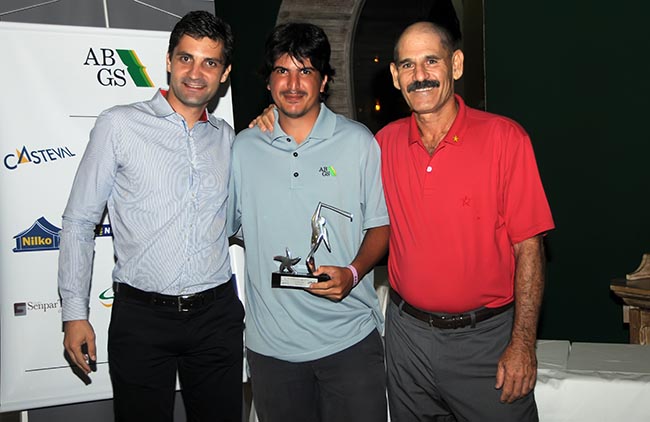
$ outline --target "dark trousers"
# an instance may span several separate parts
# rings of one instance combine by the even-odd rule
[[[173,420],[173,409],[177,373],[179,379],[188,422],[210,421],[241,422],[242,406],[243,308],[229,282],[219,293],[215,301],[199,309],[183,312],[171,308],[137,302],[116,295],[113,305],[108,340],[108,359],[114,398],[115,421],[152,421],[169,422]]]
[[[440,421],[449,422],[537,422],[538,416],[533,392],[510,404],[500,402],[501,391],[494,388],[496,382],[497,362],[510,341],[513,319],[513,309],[471,326],[454,329],[443,329],[432,327],[400,310],[394,302],[389,301],[386,320],[386,348],[389,404],[392,422]]]
[[[250,368],[254,407],[261,422],[385,422],[387,418],[385,372],[383,346],[380,334],[375,330],[365,339],[353,346],[336,354],[312,361],[295,363],[264,356],[248,350],[247,355]]]

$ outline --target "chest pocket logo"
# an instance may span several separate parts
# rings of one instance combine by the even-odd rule
[[[334,178],[337,174],[336,171],[333,166],[324,166],[320,167],[319,171],[323,177],[328,177],[333,176]]]

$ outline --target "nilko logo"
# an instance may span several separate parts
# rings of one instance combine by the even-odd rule
[[[337,175],[336,171],[333,166],[323,166],[319,168],[319,171],[323,177],[335,176]]]
[[[61,229],[51,224],[42,216],[28,229],[15,236],[16,246],[13,250],[15,252],[25,252],[49,250],[59,250],[60,234]],[[95,232],[95,237],[112,237],[112,229],[110,224],[96,225]]]
[[[32,164],[37,165],[77,156],[66,146],[54,148],[34,149],[30,150],[24,145],[19,149],[4,156],[4,166],[9,170],[13,170],[17,169],[19,165],[26,164]]]
[[[59,248],[60,238],[59,233],[61,229],[51,224],[43,217],[41,217],[28,229],[14,236],[16,243],[16,248],[13,249],[13,252],[26,252],[52,250],[58,250]]]
[[[127,85],[128,78],[127,73],[135,86],[140,87],[153,87],[154,85],[145,68],[134,50],[102,48],[93,48],[91,47],[86,55],[83,66],[93,66],[98,68],[96,78],[100,85],[107,86],[123,87]]]

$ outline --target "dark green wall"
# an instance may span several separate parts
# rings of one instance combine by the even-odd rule
[[[233,58],[233,69],[231,75],[235,129],[240,131],[269,104],[270,100],[264,79],[258,73],[263,61],[264,44],[267,36],[274,28],[280,5],[282,0],[262,0],[234,1],[216,0],[216,12],[231,25],[235,38],[235,44]]]
[[[540,171],[558,228],[546,238],[549,258],[547,284],[540,331],[541,338],[597,342],[628,342],[627,326],[623,325],[620,302],[609,292],[609,281],[637,268],[643,252],[650,252],[650,135],[647,130],[650,95],[650,66],[644,56],[650,43],[647,20],[650,16],[650,2],[624,0],[614,3],[601,0],[578,2],[551,0],[532,2],[516,0],[485,0],[487,100],[487,110],[509,116],[520,122],[530,133],[537,155]],[[256,73],[260,65],[265,38],[274,26],[281,0],[244,2],[217,1],[217,11],[233,26],[236,42],[232,80],[236,130],[241,130],[268,102],[264,81]]]
[[[558,0],[527,2],[516,0],[486,0],[485,17],[487,100],[487,110],[509,116],[520,122],[531,134],[541,174],[558,228],[547,237],[549,256],[548,274],[540,337],[598,342],[628,342],[628,329],[622,323],[620,302],[609,291],[610,280],[635,270],[644,252],[650,252],[650,135],[647,128],[650,66],[644,57],[650,43],[650,33],[647,22],[650,15],[650,3],[630,0],[577,2]]]

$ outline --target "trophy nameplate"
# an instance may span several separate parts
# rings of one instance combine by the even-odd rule
[[[272,275],[272,287],[277,288],[309,288],[314,282],[326,281],[331,278],[325,274],[319,276],[315,276],[308,274],[300,274],[294,275],[277,273],[273,272]]]

